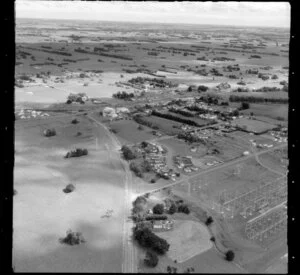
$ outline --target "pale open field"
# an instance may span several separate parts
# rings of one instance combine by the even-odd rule
[[[180,263],[184,262],[193,257],[208,250],[212,247],[212,243],[210,240],[210,235],[206,227],[198,222],[192,221],[183,221],[176,220],[174,223],[174,229],[168,232],[160,232],[156,234],[167,240],[170,244],[170,249],[167,254],[172,260],[176,260]]]
[[[15,142],[16,152],[14,175],[14,187],[18,192],[14,199],[14,215],[13,226],[14,230],[13,261],[16,272],[121,272],[122,256],[122,243],[124,200],[124,180],[123,169],[115,152],[108,153],[99,139],[98,151],[96,150],[94,141],[89,141],[89,138],[81,138],[80,146],[89,150],[88,156],[68,159],[63,158],[66,152],[75,146],[76,142],[68,137],[72,132],[68,128],[83,124],[87,127],[91,127],[90,123],[83,119],[75,126],[70,124],[70,118],[60,119],[60,123],[52,120],[52,126],[56,124],[57,136],[49,138],[41,136],[41,129],[44,125],[38,126],[32,121],[28,123],[24,122],[16,124],[16,138]],[[59,243],[59,238],[64,237],[68,229],[81,232],[87,241],[79,246],[69,247]],[[61,190],[69,183],[74,184],[76,189],[73,193],[66,194]],[[112,218],[101,218],[109,208],[114,210]],[[103,131],[99,130],[102,134],[103,143],[110,143]],[[96,136],[98,132],[94,130],[92,134]]]

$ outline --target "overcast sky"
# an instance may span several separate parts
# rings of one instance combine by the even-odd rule
[[[62,19],[81,19],[111,21],[151,22],[168,23],[214,24],[219,25],[282,27],[290,27],[290,6],[288,2],[154,2],[126,2],[121,1],[107,2],[53,1],[29,0],[16,0],[15,5],[17,18],[39,18]]]

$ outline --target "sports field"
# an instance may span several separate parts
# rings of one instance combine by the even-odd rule
[[[174,220],[174,228],[172,231],[156,233],[161,237],[167,240],[170,245],[170,249],[167,254],[173,260],[175,260],[180,263],[186,261],[191,258],[205,251],[210,249],[212,247],[212,243],[210,240],[210,235],[206,227],[198,222],[192,221],[186,221]]]

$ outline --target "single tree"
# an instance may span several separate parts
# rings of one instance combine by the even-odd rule
[[[234,252],[232,250],[228,250],[230,251],[227,251],[225,255],[225,259],[228,261],[233,261],[235,256]]]
[[[151,251],[147,251],[146,256],[144,260],[144,263],[149,267],[153,267],[157,266],[159,260],[157,254],[155,254],[155,253]]]
[[[174,203],[172,203],[169,209],[168,213],[172,215],[172,214],[176,213],[177,209],[176,204]]]
[[[206,221],[207,222],[205,222],[207,226],[208,226],[213,223],[213,218],[210,216],[209,216]]]

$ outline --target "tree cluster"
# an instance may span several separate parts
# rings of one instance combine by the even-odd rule
[[[85,103],[82,98],[85,97],[87,97],[85,93],[80,93],[76,94],[70,93],[68,97],[67,98],[67,102],[65,103],[70,104],[73,102],[78,102],[82,104],[84,104]]]
[[[175,116],[171,114],[166,113],[162,113],[155,110],[153,110],[152,113],[152,115],[160,117],[171,120],[176,121],[178,122],[187,124],[193,126],[201,126],[196,122],[192,120],[186,119],[185,119]]]
[[[146,256],[144,260],[145,265],[149,267],[153,267],[157,266],[159,260],[157,254],[155,254],[155,253],[151,251],[147,251]]]
[[[125,159],[127,160],[131,160],[136,158],[136,155],[134,153],[128,146],[124,145],[123,145],[121,149],[122,152]]]
[[[180,133],[177,136],[177,138],[182,139],[186,141],[191,143],[195,142],[199,142],[200,140],[200,138],[196,136],[191,134],[192,133],[188,133],[184,131]]]
[[[239,110],[245,110],[250,108],[250,104],[247,102],[241,102],[241,107],[240,105]]]
[[[66,234],[67,234],[66,237],[62,238],[59,239],[60,243],[67,244],[72,246],[74,245],[78,245],[85,242],[85,240],[82,235],[82,233],[78,232],[72,232],[72,230],[68,230]]]
[[[204,95],[206,96],[201,96],[199,99],[199,101],[206,102],[204,103],[218,105],[219,100],[218,97],[211,95]]]
[[[282,90],[283,89],[281,89],[277,87],[264,87],[266,86],[262,87],[253,91],[258,92],[278,92]]]
[[[52,129],[47,129],[44,131],[44,135],[47,137],[55,136],[56,135],[56,131],[53,127]]]
[[[179,204],[177,210],[178,213],[184,213],[188,215],[190,212],[190,211],[189,207],[185,204]]]
[[[208,87],[203,85],[199,85],[198,88],[198,92],[206,92],[208,89]]]
[[[120,92],[118,92],[114,94],[113,95],[114,98],[125,100],[132,100],[133,97],[134,99],[134,94],[132,93],[128,93],[124,91]]]
[[[156,204],[153,208],[153,213],[156,214],[163,214],[164,212],[164,205],[162,204]]]
[[[170,87],[174,87],[178,86],[176,84],[172,84],[172,82],[168,82],[163,79],[154,78],[142,77],[135,77],[137,78],[133,78],[127,81],[132,84],[138,84],[140,85],[146,83],[144,82],[148,82],[155,87],[166,87],[166,86]]]
[[[74,157],[78,157],[86,155],[88,155],[88,150],[86,149],[82,149],[78,148],[73,151],[68,152],[65,157],[66,158]]]
[[[134,232],[134,239],[143,247],[147,248],[151,248],[151,249],[159,254],[163,255],[164,254],[168,251],[170,246],[168,242],[165,240],[159,237],[150,230],[151,229],[146,228],[142,229],[137,229],[139,228],[135,227]]]
[[[70,122],[73,124],[78,124],[80,122],[76,119],[74,119]]]

